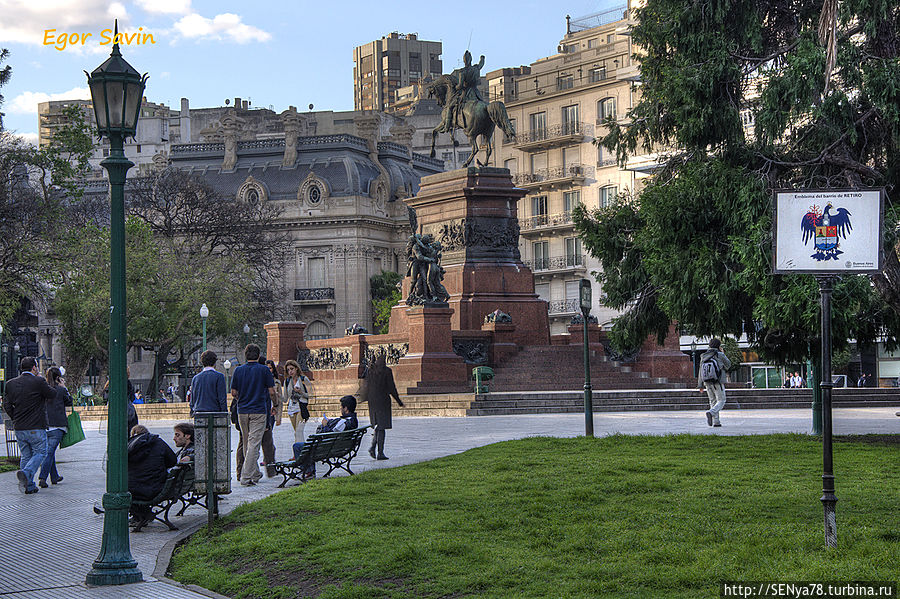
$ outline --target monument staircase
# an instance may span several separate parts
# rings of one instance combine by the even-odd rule
[[[584,375],[583,346],[578,345],[520,346],[519,351],[494,368],[494,377],[490,384],[491,392],[518,391],[554,391],[583,389]],[[653,389],[683,389],[686,385],[682,382],[670,382],[664,378],[653,378],[646,372],[634,370],[629,365],[609,360],[602,351],[590,350],[592,388],[596,390]]]

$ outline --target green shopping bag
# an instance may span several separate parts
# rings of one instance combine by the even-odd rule
[[[62,448],[68,447],[84,440],[85,436],[81,421],[80,414],[73,409],[72,411],[67,417],[68,424],[67,431],[60,441],[59,447]]]

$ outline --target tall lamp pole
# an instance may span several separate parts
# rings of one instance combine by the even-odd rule
[[[243,328],[244,340],[244,345],[246,346],[249,342],[249,337],[250,329],[249,324],[245,324]]]
[[[122,58],[118,44],[114,44],[109,59],[87,76],[99,135],[110,140],[110,155],[100,163],[107,170],[110,183],[110,289],[111,295],[109,349],[110,394],[109,404],[107,489],[103,497],[104,523],[100,552],[86,578],[87,585],[127,584],[141,581],[143,576],[131,554],[127,518],[132,499],[127,487],[128,481],[126,446],[127,441],[126,350],[127,339],[126,322],[124,190],[127,172],[134,164],[124,155],[124,139],[134,136],[147,76],[142,76]]]
[[[833,285],[833,275],[817,276],[820,291],[821,311],[821,374],[822,418],[823,462],[823,494],[821,501],[823,505],[825,542],[826,547],[836,547],[837,542],[835,505],[837,501],[834,482],[832,442],[832,391],[833,383],[831,379],[832,354],[831,343],[831,304]]]
[[[202,351],[205,352],[207,348],[207,339],[206,322],[209,315],[209,310],[206,304],[204,302],[200,309],[200,314],[202,322]]]
[[[3,343],[3,328],[0,324],[0,349],[2,349],[2,352],[0,352],[0,370],[2,370],[2,377],[0,377],[0,396],[3,396],[5,391],[6,369],[5,363],[7,347],[5,343]]]
[[[20,374],[19,369],[19,359],[20,345],[17,340],[13,347],[13,368],[16,375]]]
[[[585,377],[584,388],[585,430],[585,437],[594,437],[593,423],[592,392],[590,373],[590,366],[588,336],[588,323],[592,300],[592,293],[590,281],[586,279],[581,279],[579,289],[580,306],[582,311],[584,328],[583,333],[583,346]]]
[[[226,359],[223,364],[225,370],[226,382],[226,394],[230,389],[229,385],[230,383],[230,369],[232,365],[230,360]]]

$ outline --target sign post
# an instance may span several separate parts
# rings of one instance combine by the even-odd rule
[[[839,275],[870,274],[879,272],[882,264],[881,236],[884,192],[880,189],[860,189],[856,190],[781,190],[776,192],[774,274],[814,274],[819,286],[821,307],[821,378],[823,457],[823,496],[825,545],[836,548],[836,502],[832,444],[832,371],[831,306],[834,279]]]

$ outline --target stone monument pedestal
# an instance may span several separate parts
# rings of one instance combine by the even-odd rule
[[[307,326],[306,322],[288,321],[279,322],[271,322],[264,325],[267,336],[265,355],[283,367],[284,362],[289,359],[296,359],[299,351],[307,348],[304,338],[304,331]],[[243,359],[243,351],[241,351],[241,359]]]
[[[450,295],[448,303],[452,310],[451,327],[454,331],[481,331],[485,315],[498,309],[509,314],[516,325],[509,342],[520,345],[549,345],[549,323],[546,302],[536,295],[532,271],[522,263],[518,247],[519,233],[517,202],[526,192],[513,186],[508,169],[484,167],[468,168],[422,177],[419,194],[404,201],[417,212],[417,233],[432,235],[441,244],[443,253],[441,264],[445,270],[443,284]],[[412,333],[405,303],[391,309],[390,333],[409,332],[412,344]],[[403,280],[402,297],[408,297],[410,281],[408,276]]]
[[[427,392],[428,387],[453,386],[466,383],[468,376],[468,368],[462,358],[454,353],[452,345],[451,322],[452,310],[445,304],[427,304],[409,308],[405,310],[409,327],[409,348],[407,354],[392,368],[395,380],[404,382],[405,386]]]

